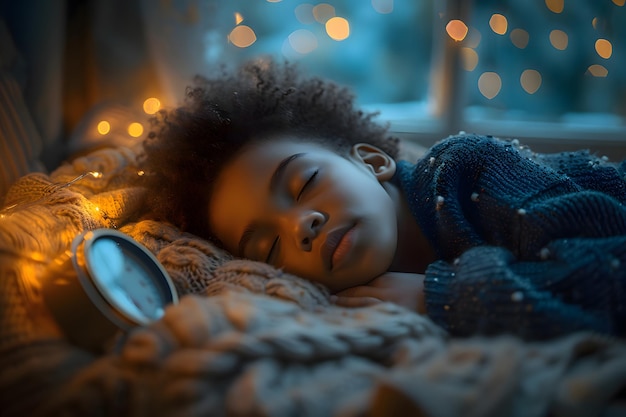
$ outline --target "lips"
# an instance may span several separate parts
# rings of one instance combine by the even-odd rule
[[[349,233],[353,231],[355,224],[354,224],[336,229],[328,233],[325,241],[321,249],[322,258],[327,270],[332,270],[341,259],[345,256],[349,249],[350,245],[346,238]]]

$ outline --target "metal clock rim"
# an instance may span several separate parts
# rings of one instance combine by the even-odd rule
[[[143,258],[148,258],[151,262],[150,266],[160,273],[160,281],[166,285],[168,291],[172,298],[171,303],[176,304],[178,300],[177,291],[169,275],[154,255],[143,246],[124,233],[111,229],[102,228],[86,231],[77,236],[72,246],[72,260],[83,288],[93,303],[109,320],[122,329],[127,331],[138,325],[147,325],[152,321],[144,320],[138,322],[130,319],[118,309],[99,281],[93,278],[93,271],[90,267],[89,256],[89,251],[93,244],[99,239],[107,237],[112,239],[118,243],[123,242],[125,249],[130,249]],[[83,262],[79,261],[79,251],[82,251]]]

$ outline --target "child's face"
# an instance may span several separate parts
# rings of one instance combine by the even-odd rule
[[[209,208],[209,224],[215,234],[230,252],[237,256],[269,263],[288,272],[327,285],[333,292],[365,283],[387,271],[393,260],[397,243],[397,220],[395,203],[382,185],[395,173],[395,161],[383,152],[369,145],[356,145],[346,158],[318,144],[279,138],[248,146],[225,166],[216,181]]]

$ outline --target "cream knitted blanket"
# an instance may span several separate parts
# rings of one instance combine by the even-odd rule
[[[125,148],[98,150],[57,169],[50,175],[32,174],[23,178],[10,190],[0,215],[0,412],[3,416],[94,415],[134,415],[348,416],[544,416],[587,416],[626,411],[626,346],[625,342],[584,333],[545,343],[525,343],[511,337],[451,339],[429,320],[388,303],[354,310],[330,305],[326,289],[259,263],[236,259],[203,240],[169,225],[141,219],[145,190],[131,185],[133,176],[142,174],[134,168],[135,151]],[[67,342],[43,307],[38,287],[50,261],[67,249],[77,233],[98,227],[118,228],[149,248],[170,273],[182,298],[181,303],[168,309],[164,317],[153,325],[133,331],[116,350],[98,356],[81,350]]]

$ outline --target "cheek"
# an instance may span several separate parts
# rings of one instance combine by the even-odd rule
[[[219,202],[209,205],[209,209],[207,214],[209,222],[209,226],[213,235],[220,241],[224,248],[233,254],[236,254],[236,242],[238,242],[238,237],[236,234],[244,220],[243,214],[235,208],[241,206],[237,204],[230,205],[222,203],[226,200],[220,200]]]

